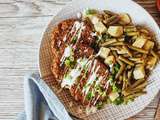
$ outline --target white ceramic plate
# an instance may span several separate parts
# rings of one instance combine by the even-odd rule
[[[124,12],[128,13],[131,17],[133,21],[133,23],[143,25],[148,27],[155,33],[156,37],[160,39],[160,30],[158,26],[152,17],[140,6],[134,2],[130,0],[75,0],[70,4],[63,8],[53,19],[47,29],[44,35],[41,46],[40,51],[40,68],[41,76],[43,77],[47,76],[51,74],[50,67],[51,59],[50,54],[50,50],[48,50],[50,47],[49,40],[50,40],[48,35],[56,24],[61,21],[68,18],[75,17],[76,17],[77,12],[83,11],[84,9],[89,8],[93,8],[97,9],[102,10],[106,9],[115,12],[120,13]],[[111,120],[109,119],[116,120],[122,120],[130,117],[134,115],[135,115],[146,107],[153,99],[157,94],[160,89],[160,65],[159,63],[153,71],[148,80],[149,84],[146,89],[147,90],[147,94],[137,98],[134,102],[130,103],[127,105],[122,105],[118,106],[112,105],[107,105],[104,109],[99,111],[95,114],[88,116],[83,117],[87,119],[93,118],[91,119],[98,119],[96,120],[102,119]],[[67,104],[64,105],[69,109]]]

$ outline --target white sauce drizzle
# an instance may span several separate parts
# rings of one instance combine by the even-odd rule
[[[85,49],[84,52],[88,52],[88,49]]]
[[[70,32],[71,35],[74,31],[76,33],[79,29],[81,27],[81,23],[79,21],[75,21],[75,22]]]
[[[106,92],[107,92],[110,84],[110,81],[108,80],[105,85],[104,87],[105,91]],[[94,106],[96,104],[101,95],[98,95],[96,99],[93,104]],[[107,76],[105,77],[104,78],[105,80],[108,75],[107,74],[107,70],[106,73]]]
[[[95,105],[100,97],[100,96],[99,94],[93,104],[94,105]]]
[[[61,61],[60,67],[62,64],[63,64],[66,58],[71,56],[72,54],[72,50],[71,46],[67,46],[64,51],[64,54],[62,56],[60,61]]]
[[[86,96],[91,86],[97,78],[97,73],[100,68],[100,66],[96,67],[97,61],[96,59],[95,61],[95,57],[96,57],[100,54],[96,54],[94,58],[91,60],[90,60],[86,58],[81,58],[77,60],[77,64],[76,68],[71,70],[67,76],[62,81],[61,86],[64,87],[68,87],[70,89],[72,85],[76,82],[77,78],[81,75],[81,73],[85,66],[89,70],[91,70],[86,84],[87,86],[87,88],[83,88],[82,92],[86,94]],[[84,22],[82,22],[76,21],[72,27],[71,31],[67,34],[64,36],[63,41],[66,42],[67,38],[67,36],[73,33],[74,33],[71,39],[73,39],[73,37],[77,36],[77,40],[74,46],[77,44],[81,36],[83,30],[85,29]],[[63,64],[66,58],[71,56],[72,52],[72,46],[74,45],[69,45],[71,46],[66,47],[62,56],[61,61],[61,65]],[[96,82],[96,86],[97,85],[101,82],[100,81],[104,79],[101,75]],[[105,85],[105,89],[108,89],[109,85],[109,81],[107,81],[107,83]],[[93,103],[96,104],[96,102],[99,98],[101,96],[97,96],[96,101]],[[96,36],[96,33],[91,33],[92,36]],[[89,50],[85,50],[86,53]],[[92,62],[94,62],[93,65],[92,67]],[[62,43],[59,43],[59,47],[60,45]],[[78,14],[77,15],[78,17]],[[78,85],[77,86],[78,88]]]
[[[86,96],[91,86],[96,79],[97,77],[97,73],[100,68],[100,66],[97,67],[95,71],[95,69],[97,62],[97,60],[94,60],[93,67],[91,68],[91,72],[88,78],[86,85],[88,87],[84,88],[83,88],[82,92],[86,94]]]
[[[91,65],[92,61],[86,58],[83,58],[81,62],[79,58],[78,61],[81,66],[81,67],[83,67],[83,69],[87,69],[87,72],[89,67]],[[77,86],[75,91],[75,95],[77,91],[82,80],[84,79],[85,74],[81,78]],[[81,68],[82,69],[82,68]]]
[[[59,48],[62,42],[60,40],[58,43],[58,46]]]
[[[68,77],[66,77],[62,80],[61,87],[68,87],[70,89],[72,85],[76,82],[77,78],[81,75],[81,70],[79,68],[81,67],[77,66],[76,68],[71,70],[69,74],[66,76]]]
[[[111,73],[113,69],[113,64],[111,64],[109,65],[110,71]]]
[[[89,34],[93,37],[97,36],[97,34],[98,33],[92,32]]]
[[[79,21],[75,21],[75,22],[72,27],[70,32],[65,35],[63,39],[63,40],[65,43],[67,39],[67,35],[68,36],[74,32],[74,33],[73,37],[77,32],[78,30],[81,26],[80,27],[80,22]]]
[[[108,89],[110,84],[110,83],[109,79],[106,83],[104,89],[105,87],[106,93]]]
[[[77,17],[79,20],[82,16],[82,13],[80,12],[77,13]]]
[[[74,36],[73,34],[72,40],[73,38],[73,37],[77,35],[77,38],[76,42],[74,46],[74,49],[77,44],[80,38],[81,38],[82,32],[86,27],[85,25],[84,27],[84,22],[82,22],[81,21],[80,26],[78,26],[79,28],[75,34]],[[77,33],[78,33],[79,34],[77,34]]]
[[[101,81],[102,79],[103,81],[103,77],[101,75],[96,82],[95,85],[95,86],[99,84]]]
[[[63,39],[63,40],[65,43],[67,39],[67,35],[65,35]]]
[[[80,28],[78,35],[78,39],[80,39],[82,32],[86,27],[85,25],[84,27],[84,22],[82,22]]]
[[[83,70],[85,65],[87,64],[88,60],[87,58],[82,58],[84,59],[81,58],[77,60],[77,64],[76,68],[71,70],[66,77],[62,80],[61,87],[68,87],[70,89],[72,85],[76,82],[77,78],[81,75],[82,70]]]
[[[88,61],[88,59],[86,58],[81,58],[77,60],[77,63],[80,65],[81,69],[85,69],[84,68],[86,65]]]
[[[75,22],[70,32],[68,33],[71,34],[74,32],[74,33],[71,39],[73,39],[74,36],[75,38],[76,34],[78,38],[77,39],[76,44],[77,42],[80,38],[83,30],[85,29],[84,22],[75,21]],[[71,53],[72,49],[71,47],[74,45],[69,45],[71,46],[66,47],[60,61],[61,61],[60,67],[61,66],[62,66],[66,58],[70,56],[72,52]],[[63,39],[64,43],[67,39],[67,36],[69,35],[66,34]],[[62,43],[59,43],[59,47],[60,45]]]

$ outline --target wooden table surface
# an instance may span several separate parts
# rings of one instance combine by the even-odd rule
[[[26,73],[38,70],[38,50],[43,33],[48,23],[52,18],[52,16],[56,14],[63,6],[72,0],[0,0],[0,120],[12,120],[16,118],[17,113],[22,112],[24,108],[23,97],[23,77]],[[147,108],[131,119],[140,120],[153,120],[155,119],[160,120],[160,107],[158,111],[158,104],[160,95],[158,95]],[[158,23],[160,26],[160,15],[157,10],[155,6],[155,0],[135,0],[140,4],[148,10]]]

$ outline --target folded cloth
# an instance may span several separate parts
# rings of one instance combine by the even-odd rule
[[[53,92],[40,77],[41,76],[37,73],[32,73],[34,74],[28,74],[24,79],[24,94],[25,108],[25,112],[22,113],[18,115],[18,119],[16,120],[72,120],[62,103],[61,103],[57,97]]]

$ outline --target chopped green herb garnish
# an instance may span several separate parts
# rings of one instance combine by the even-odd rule
[[[71,65],[71,61],[68,59],[65,60],[65,65],[68,67],[72,66]]]
[[[76,36],[74,36],[72,40],[72,42],[74,45],[77,41],[78,37]]]
[[[120,66],[117,62],[113,67],[112,72],[113,75],[115,76],[118,72],[120,70]]]
[[[112,102],[109,98],[106,100],[107,104],[111,104]]]
[[[70,61],[74,61],[74,58],[75,57],[71,56],[68,58]]]
[[[86,96],[86,99],[89,100],[93,99],[91,98],[94,97],[94,93],[91,91],[90,90]]]
[[[75,62],[73,57],[70,57],[65,60],[65,65],[70,68],[73,68],[75,66],[76,62]]]
[[[97,10],[93,9],[89,9],[87,10],[86,11],[86,15],[90,15],[97,14]]]
[[[102,96],[103,98],[107,96],[106,93],[107,92],[103,92]]]
[[[115,82],[112,86],[112,91],[115,92],[121,92],[121,90],[116,84]]]
[[[113,104],[118,105],[122,104],[124,101],[123,97],[122,96],[118,97],[114,102],[113,100]]]
[[[128,104],[129,102],[133,102],[134,100],[134,98],[124,98],[124,104]]]
[[[99,93],[98,94],[102,95],[103,93],[103,91],[100,85],[98,85],[95,87],[95,91]]]
[[[113,83],[112,90],[114,92],[118,92],[118,89],[116,85],[114,84]]]
[[[84,69],[86,75],[88,71],[88,67],[85,66]]]
[[[114,78],[113,74],[112,76],[111,74],[109,77],[109,80],[113,82]]]
[[[106,34],[102,34],[102,38],[105,42],[108,38],[109,39],[112,37],[110,35],[105,33]]]
[[[103,102],[98,102],[96,105],[97,110],[98,109],[101,109],[103,106]]]
[[[119,71],[120,67],[121,66],[117,63],[118,64],[115,64],[114,68],[116,73]]]
[[[72,79],[72,78],[69,74],[65,74],[64,77],[66,79]]]
[[[83,88],[84,89],[88,89],[86,88],[90,85],[86,84],[85,84]]]
[[[115,77],[116,72],[114,67],[112,70],[112,73]]]
[[[114,76],[112,75],[110,75],[108,80],[110,81],[110,82],[111,87],[114,83]]]

